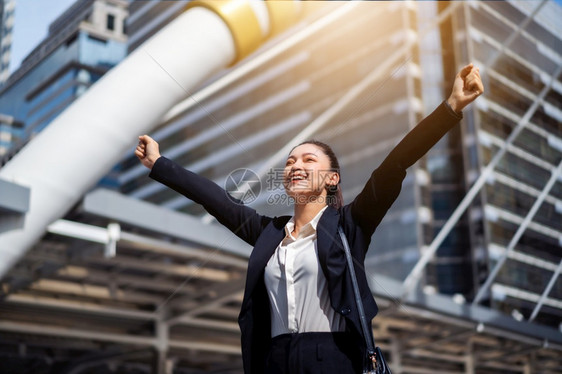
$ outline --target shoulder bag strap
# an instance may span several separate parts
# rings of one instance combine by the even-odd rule
[[[358,311],[365,341],[368,356],[371,360],[376,357],[374,346],[374,341],[371,340],[368,325],[366,319],[364,310],[363,305],[360,294],[357,280],[356,275],[354,269],[353,260],[348,242],[344,232],[340,225],[338,228],[338,232],[341,238],[343,244],[347,262],[350,273],[353,288]]]

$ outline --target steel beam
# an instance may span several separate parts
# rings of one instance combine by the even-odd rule
[[[111,228],[114,224],[110,224],[107,228],[71,221],[61,219],[48,226],[47,231],[53,234],[70,237],[83,240],[107,245],[113,243],[119,243],[126,244],[136,249],[161,254],[177,256],[185,258],[194,258],[220,264],[235,266],[244,269],[247,267],[247,261],[235,258],[236,257],[211,256],[210,251],[183,245],[176,244],[171,242],[142,235],[121,231],[120,230],[118,236],[112,235]],[[196,220],[198,225],[202,225],[200,221]],[[115,257],[116,253],[111,256],[105,257]],[[203,239],[205,232],[202,236]]]
[[[167,374],[167,359],[169,347],[169,324],[165,320],[165,316],[167,312],[167,308],[163,307],[165,308],[160,308],[157,314],[156,327],[156,338],[155,355],[156,353],[155,362],[156,370],[154,370],[155,374]]]
[[[536,200],[507,246],[504,254],[496,264],[494,268],[490,273],[485,282],[479,290],[473,302],[475,304],[479,303],[491,285],[503,265],[513,250],[526,229],[552,188],[557,181],[559,176],[562,172],[562,160],[556,169],[553,169],[549,180]],[[547,296],[545,296],[540,303],[541,306]],[[554,280],[557,278],[559,272],[555,273]],[[559,69],[562,69],[562,64]],[[550,291],[547,286],[548,292]]]
[[[28,288],[31,290],[59,294],[66,294],[98,299],[114,300],[124,302],[144,303],[153,304],[157,304],[162,301],[161,297],[129,291],[121,289],[115,289],[109,286],[101,286],[89,284],[82,284],[64,281],[48,279],[39,279]]]
[[[181,341],[173,340],[168,343],[171,348],[177,348],[182,349],[204,351],[228,354],[238,356],[242,355],[241,354],[240,346],[237,344],[230,345],[222,343],[212,342],[190,341]]]
[[[495,64],[499,58],[519,36],[527,26],[534,18],[546,3],[547,4],[549,0],[542,0],[536,8],[519,24],[515,30],[515,32],[511,33],[509,37],[501,44],[500,50],[495,52],[491,58],[485,63],[487,67],[495,65]],[[484,3],[482,4],[489,9],[489,7]]]
[[[402,351],[409,351],[422,348],[426,349],[430,347],[456,340],[463,338],[467,338],[474,334],[474,330],[472,329],[468,330],[464,329],[459,332],[455,332],[443,337],[435,338],[428,338],[430,341],[427,343],[416,344],[415,346],[407,347],[402,347]]]
[[[157,339],[153,337],[123,334],[103,333],[94,331],[76,330],[78,329],[24,323],[14,322],[0,321],[0,331],[13,332],[68,338],[82,339],[124,344],[136,346],[144,346],[155,347],[157,343]],[[170,340],[168,346],[174,348],[192,350],[196,350],[237,355],[241,354],[239,344],[234,344],[231,345],[206,341],[200,341],[194,340],[186,341]]]
[[[107,218],[148,230],[186,240],[205,247],[214,248],[233,254],[249,258],[251,247],[222,226],[202,223],[200,219],[187,214],[173,211],[147,202],[136,200],[113,191],[98,189],[85,196],[81,208],[87,213]],[[135,236],[127,235],[121,235],[130,240],[135,240]],[[168,249],[175,251],[180,249],[169,244]],[[201,252],[193,252],[195,256],[200,256]]]
[[[519,322],[499,312],[479,305],[469,304],[457,304],[449,297],[438,294],[430,295],[420,292],[410,293],[406,300],[400,301],[396,310],[403,314],[416,316],[462,328],[479,332],[486,332],[494,336],[501,337],[536,346],[541,346],[547,342],[550,348],[562,351],[562,337],[559,331],[553,328],[528,322]],[[401,282],[384,276],[377,276],[376,283],[373,278],[369,277],[369,284],[377,298],[383,298],[397,301],[397,297],[403,293]],[[385,311],[381,311],[378,315],[383,316]]]
[[[243,293],[243,279],[226,287],[223,287],[217,296],[206,302],[197,304],[197,307],[179,315],[172,317],[167,321],[171,327],[176,324],[191,321],[196,316],[217,308],[224,304],[233,300],[241,300]]]
[[[140,276],[134,276],[115,272],[112,270],[105,271],[101,270],[95,270],[85,267],[72,265],[68,265],[56,271],[56,277],[61,277],[79,282],[108,283],[132,289],[138,289],[154,291],[168,292],[177,287],[177,282],[170,279],[164,279],[165,274],[161,277],[156,279],[152,277]],[[187,293],[191,294],[195,292],[199,289],[185,284],[181,291],[183,294]],[[107,264],[111,267],[111,263]]]
[[[84,314],[98,315],[122,318],[145,320],[150,321],[156,318],[154,313],[138,310],[110,307],[97,304],[74,301],[63,300],[59,298],[53,298],[20,294],[13,294],[6,297],[4,303],[16,305],[23,305],[43,308],[56,311],[68,311],[86,313]]]
[[[58,327],[52,326],[26,323],[18,322],[0,321],[0,331],[13,332],[60,337],[102,341],[139,346],[154,346],[156,343],[156,339],[151,337],[135,335],[108,333],[93,331],[80,330],[73,328]]]
[[[203,260],[207,263],[219,264],[223,265],[232,266],[244,270],[247,268],[247,259],[241,259],[237,257],[221,255],[222,256],[211,256],[212,250],[206,249],[201,249],[190,246],[177,244],[164,240],[127,232],[122,232],[119,244],[123,245],[127,245],[136,250],[163,255],[169,255],[183,258]]]
[[[188,316],[183,316],[175,322],[175,324],[201,328],[207,328],[221,331],[225,331],[235,333],[240,333],[240,328],[236,322],[230,322],[211,319],[199,318],[195,318]]]
[[[232,274],[228,271],[193,265],[184,265],[180,263],[174,264],[167,264],[163,262],[158,262],[139,259],[137,257],[120,255],[112,259],[94,258],[89,258],[85,261],[89,263],[125,268],[135,268],[145,271],[183,277],[199,278],[211,281],[226,282],[233,280]]]
[[[533,321],[536,317],[539,311],[543,305],[552,289],[562,270],[562,259],[558,265],[550,280],[547,286],[543,292],[532,313],[530,317],[529,316],[529,321]]]

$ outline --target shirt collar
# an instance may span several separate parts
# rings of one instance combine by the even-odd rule
[[[315,217],[304,226],[300,229],[299,236],[302,234],[307,234],[304,236],[309,236],[308,231],[311,230],[316,233],[317,226],[320,219],[323,213],[327,209],[327,205],[319,211]],[[294,229],[294,215],[287,223],[285,226],[285,232],[287,236],[292,237],[292,233]]]

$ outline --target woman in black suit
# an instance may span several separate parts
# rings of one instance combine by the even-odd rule
[[[258,214],[255,210],[235,201],[221,188],[214,183],[189,171],[160,155],[157,143],[147,135],[140,136],[135,153],[142,163],[151,170],[150,177],[164,184],[200,204],[223,225],[254,247],[249,260],[244,297],[239,318],[242,337],[242,352],[245,374],[360,373],[367,363],[363,337],[341,241],[337,233],[338,225],[342,227],[349,243],[354,260],[363,265],[372,234],[398,195],[407,169],[421,157],[451,128],[462,118],[462,109],[484,92],[478,69],[469,64],[457,74],[451,95],[431,114],[419,123],[391,152],[373,173],[362,191],[350,204],[342,205],[338,162],[330,147],[320,142],[310,141],[296,146],[289,154],[284,171],[284,188],[294,202],[294,216],[269,217]],[[371,293],[362,267],[356,266],[356,273],[367,319],[371,321],[378,309]]]

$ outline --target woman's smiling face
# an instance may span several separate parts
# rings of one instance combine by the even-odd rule
[[[326,184],[337,184],[339,177],[331,168],[329,157],[317,146],[313,144],[303,144],[294,148],[287,159],[284,171],[284,185],[288,195],[300,202],[300,197],[317,197],[326,195]]]

